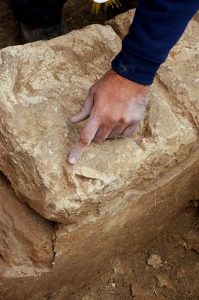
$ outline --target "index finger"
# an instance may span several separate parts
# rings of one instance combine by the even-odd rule
[[[79,160],[82,154],[85,149],[91,142],[95,136],[96,133],[100,125],[99,121],[94,117],[90,117],[84,127],[80,135],[79,141],[71,151],[69,155],[68,162],[73,165],[74,164]]]

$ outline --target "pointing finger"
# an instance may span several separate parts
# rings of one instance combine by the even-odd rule
[[[87,122],[82,131],[80,136],[79,141],[72,150],[69,155],[69,157],[68,162],[71,164],[75,164],[80,158],[82,154],[86,147],[90,144],[94,137],[100,125],[99,121],[96,120],[96,118],[90,118]]]
[[[84,103],[81,108],[79,112],[73,117],[71,121],[75,123],[82,121],[88,118],[92,109],[93,106],[93,102],[94,94],[90,92]]]

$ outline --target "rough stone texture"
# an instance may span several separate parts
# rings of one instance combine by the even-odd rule
[[[91,84],[109,68],[111,60],[120,47],[120,40],[111,28],[99,25],[95,25],[80,31],[76,31],[47,43],[37,43],[30,45],[13,47],[1,51],[0,86],[0,111],[1,119],[0,156],[0,167],[9,179],[13,186],[37,212],[50,219],[66,223],[70,214],[88,203],[89,196],[93,198],[90,202],[95,202],[95,193],[99,192],[114,179],[107,176],[101,171],[92,166],[90,159],[94,159],[99,154],[95,151],[96,146],[91,147],[92,151],[86,158],[87,163],[73,168],[69,167],[66,162],[66,157],[70,148],[77,138],[80,129],[74,127],[70,122],[70,118],[79,108]]]
[[[124,13],[118,15],[112,19],[106,22],[106,24],[111,26],[118,35],[122,38],[126,35],[129,29],[131,23],[132,23],[135,13],[135,9],[132,9]]]
[[[36,272],[31,276],[25,273],[19,279],[16,275],[7,277],[5,275],[2,281],[0,280],[1,287],[0,300],[19,300],[23,299],[28,300],[45,300],[49,299],[58,300],[65,300],[70,294],[96,277],[103,269],[112,267],[112,263],[116,258],[131,255],[146,244],[150,240],[168,224],[169,218],[186,205],[188,200],[199,196],[198,185],[199,166],[197,154],[181,164],[152,185],[150,190],[144,190],[138,195],[132,191],[128,194],[124,192],[119,195],[125,199],[113,208],[109,206],[109,210],[107,212],[104,207],[100,207],[97,215],[84,224],[68,225],[62,225],[57,228],[56,238],[54,242],[55,257],[53,263],[53,268],[47,272],[39,275]]]
[[[138,193],[144,188],[148,187],[162,174],[181,162],[187,157],[197,144],[196,124],[192,120],[198,113],[198,101],[195,101],[197,93],[196,81],[198,77],[195,59],[197,43],[196,39],[194,50],[190,49],[186,56],[182,49],[187,46],[184,40],[171,55],[176,55],[176,61],[170,72],[170,59],[158,76],[168,80],[177,92],[174,96],[158,80],[154,85],[151,95],[151,100],[145,122],[140,131],[141,141],[138,145],[131,139],[125,139],[105,142],[102,146],[93,143],[86,152],[79,164],[72,168],[65,162],[71,145],[77,140],[81,128],[70,123],[70,118],[78,109],[92,83],[104,73],[110,66],[110,62],[120,47],[120,40],[111,28],[98,25],[94,25],[79,31],[75,31],[64,37],[59,38],[46,43],[39,42],[31,45],[12,47],[1,51],[0,94],[0,122],[1,126],[0,145],[0,168],[9,179],[16,192],[20,194],[29,205],[46,218],[63,223],[73,223],[80,219],[93,218],[101,205],[120,205],[120,193],[133,189]],[[179,69],[185,66],[181,62],[182,54],[188,58],[189,74],[185,79]],[[192,94],[191,100],[186,101],[187,95],[182,93],[181,86]],[[176,104],[185,114],[176,113],[175,108]],[[175,83],[178,75],[179,89]],[[178,73],[173,81],[173,75]],[[195,72],[190,72],[191,67]],[[182,102],[184,98],[186,105]]]
[[[172,105],[172,108],[175,113],[187,118],[193,125],[193,127],[198,133],[199,127],[199,116],[198,112],[199,106],[199,96],[198,92],[199,84],[199,66],[198,62],[199,54],[199,42],[198,38],[199,34],[199,25],[196,14],[196,18],[192,20],[187,29],[181,40],[175,47],[168,58],[167,63],[162,66],[158,73],[158,79],[163,87],[167,93],[167,98],[168,102]]]
[[[38,268],[49,268],[54,255],[53,250],[53,227],[50,222],[43,219],[25,204],[21,203],[14,194],[9,183],[4,176],[0,173],[0,276],[12,276],[14,275],[19,276],[25,273],[30,274]]]
[[[185,207],[190,199],[195,199],[199,196],[198,181],[199,172],[198,121],[199,103],[197,99],[198,65],[198,39],[199,29],[192,20],[182,40],[172,52],[166,64],[162,67],[151,91],[151,98],[146,117],[134,140],[128,138],[112,141],[107,141],[100,146],[94,143],[89,147],[78,164],[74,167],[69,166],[66,161],[69,150],[77,138],[82,126],[75,126],[70,123],[69,119],[78,108],[86,95],[90,85],[110,67],[110,61],[120,48],[120,40],[111,28],[98,25],[94,25],[48,42],[40,42],[33,44],[8,48],[1,51],[0,86],[0,168],[9,179],[19,197],[45,218],[57,221],[56,234],[53,244],[54,255],[51,269],[39,275],[35,272],[30,276],[24,272],[24,277],[4,276],[1,286],[0,299],[18,300],[25,299],[62,299],[97,275],[115,256],[130,255],[155,236],[174,214]]]

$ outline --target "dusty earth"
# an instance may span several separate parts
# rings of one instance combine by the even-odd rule
[[[131,257],[121,259],[117,261],[110,261],[110,269],[96,279],[88,286],[83,288],[66,300],[75,300],[79,299],[86,300],[123,300],[127,299],[144,300],[161,299],[178,300],[199,300],[199,218],[198,201],[193,205],[179,216],[172,220],[169,226],[153,241],[144,249]],[[65,7],[64,14],[64,33],[68,32],[73,29],[80,28],[89,24],[100,22],[101,23],[118,13],[129,8],[134,7],[134,2],[128,3],[121,9],[101,13],[97,16],[92,15],[86,0],[82,1],[81,8],[76,1],[69,0]],[[21,43],[20,40],[19,26],[13,16],[9,2],[5,0],[1,0],[0,5],[0,48]]]
[[[134,254],[130,257],[115,261],[110,262],[110,268],[107,272],[97,279],[89,286],[82,289],[67,300],[128,300],[132,299],[139,300],[162,300],[166,299],[173,300],[199,300],[199,210],[195,202],[195,206],[191,207],[171,221],[170,225],[153,241],[144,249],[138,253]]]

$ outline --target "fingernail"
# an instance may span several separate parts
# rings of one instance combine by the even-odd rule
[[[72,122],[75,122],[76,118],[76,116],[73,116],[71,119]]]
[[[75,117],[72,117],[71,122],[75,122]]]
[[[75,157],[70,157],[68,161],[70,161],[68,162],[73,165],[77,162],[76,161]]]

